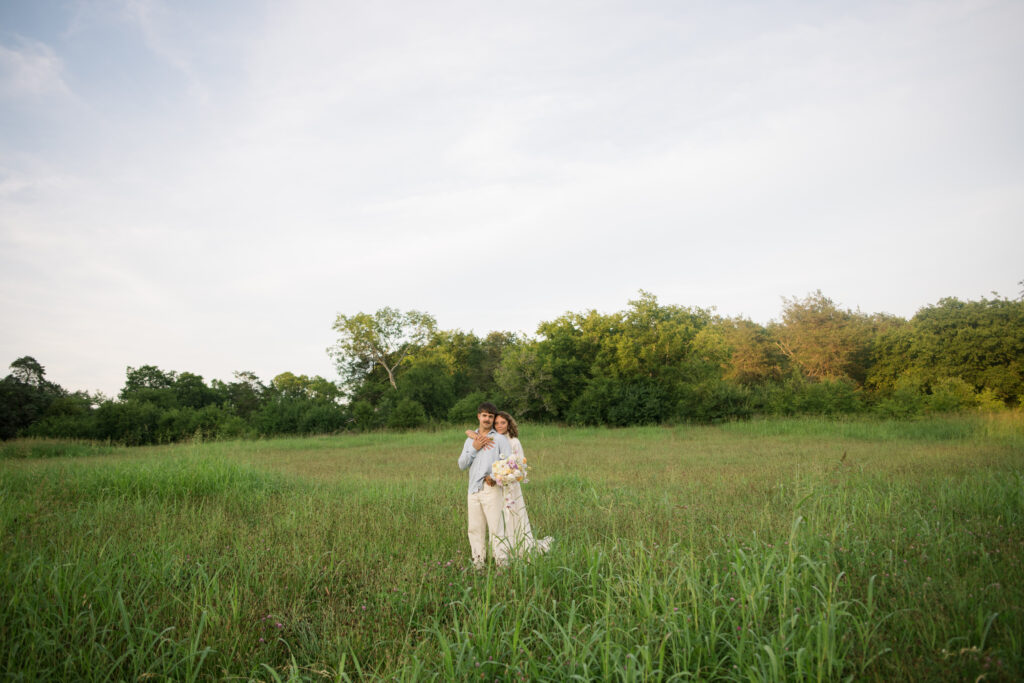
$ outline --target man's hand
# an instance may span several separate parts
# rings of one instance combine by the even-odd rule
[[[488,449],[494,446],[494,439],[485,434],[481,435],[478,434],[473,441],[473,446],[475,450]]]
[[[496,482],[490,475],[486,475],[484,479],[485,483],[490,486],[495,486]]]

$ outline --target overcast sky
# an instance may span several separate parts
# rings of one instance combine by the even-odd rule
[[[327,353],[335,316],[389,306],[430,312],[443,329],[536,331],[537,324],[570,311],[618,311],[643,288],[667,304],[708,307],[764,323],[780,316],[783,298],[821,290],[843,307],[908,316],[944,297],[1018,296],[1024,267],[1024,4],[1018,0],[927,2],[648,2],[351,2],[160,0],[0,0],[0,376],[15,358],[31,354],[64,388],[117,394],[128,366],[152,365],[229,381],[234,370],[252,370],[266,381],[282,371],[337,377]]]

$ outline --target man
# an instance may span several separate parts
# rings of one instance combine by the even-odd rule
[[[487,401],[479,404],[477,414],[479,427],[474,438],[467,438],[458,462],[460,470],[469,469],[468,504],[468,535],[470,540],[472,560],[475,566],[482,567],[486,558],[487,536],[489,531],[493,558],[500,565],[506,561],[508,547],[504,537],[503,506],[504,502],[502,488],[490,477],[493,462],[511,455],[511,446],[506,437],[497,433],[492,427],[498,408]]]

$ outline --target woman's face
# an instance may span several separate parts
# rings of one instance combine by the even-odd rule
[[[508,429],[508,420],[501,416],[497,416],[494,420],[494,428],[498,433],[503,435],[507,433]]]

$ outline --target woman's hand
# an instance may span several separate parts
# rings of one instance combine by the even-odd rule
[[[476,434],[473,442],[473,446],[475,450],[487,449],[493,447],[494,442],[492,438],[485,434],[485,435]]]

